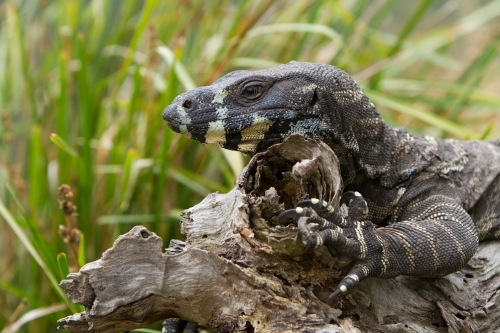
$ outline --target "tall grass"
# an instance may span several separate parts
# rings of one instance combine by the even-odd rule
[[[170,238],[181,238],[178,225],[180,211],[196,204],[207,194],[214,191],[228,192],[246,160],[240,154],[202,145],[171,132],[161,120],[161,111],[179,93],[211,82],[228,71],[241,68],[259,69],[294,60],[330,63],[347,70],[361,84],[389,124],[408,127],[413,133],[472,139],[500,138],[500,60],[500,0],[484,1],[423,0],[414,2],[350,0],[247,1],[155,0],[139,1],[5,0],[0,3],[0,327],[23,332],[52,332],[57,319],[82,309],[66,300],[57,283],[69,269],[74,271],[83,263],[98,259],[118,235],[129,230],[133,224],[143,224],[164,238],[166,247]],[[70,218],[83,233],[79,253],[74,256],[59,235],[59,225],[71,224],[59,208],[57,189],[62,184],[71,185],[79,214]]]

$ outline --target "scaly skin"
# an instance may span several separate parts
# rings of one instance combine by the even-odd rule
[[[320,200],[312,199],[299,203],[297,209],[283,212],[279,220],[285,223],[289,220],[297,222],[306,246],[327,245],[332,252],[352,258],[355,264],[351,271],[341,282],[331,298],[346,292],[367,276],[389,277],[408,275],[427,277],[440,277],[461,269],[473,255],[480,240],[500,238],[500,144],[496,142],[446,140],[414,136],[401,129],[392,129],[381,119],[375,107],[352,78],[334,66],[294,62],[279,67],[254,72],[236,71],[228,74],[207,87],[202,87],[179,95],[163,113],[163,117],[173,130],[199,141],[250,154],[266,150],[271,145],[294,133],[321,140],[330,146],[340,160],[343,183],[350,197],[350,216],[345,220]],[[309,232],[308,222],[319,222],[323,230],[316,233]]]

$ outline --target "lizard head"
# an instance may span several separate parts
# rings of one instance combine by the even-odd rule
[[[369,102],[356,83],[344,72],[333,66],[307,63],[292,62],[278,67],[253,72],[249,71],[234,71],[222,77],[209,86],[201,87],[179,95],[163,112],[163,118],[173,130],[203,143],[210,143],[227,149],[241,151],[250,155],[265,150],[271,145],[281,141],[290,134],[299,133],[307,137],[322,139],[336,132],[340,135],[346,132],[342,127],[345,123],[346,118],[355,117],[355,114],[344,114],[338,111],[348,104]]]

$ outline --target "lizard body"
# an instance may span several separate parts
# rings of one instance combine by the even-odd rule
[[[355,265],[332,295],[334,297],[349,290],[367,276],[392,277],[399,275],[409,275],[425,277],[440,277],[461,269],[472,256],[480,240],[500,238],[500,142],[463,141],[414,136],[401,129],[394,129],[383,121],[373,104],[351,77],[336,67],[318,64],[292,62],[278,67],[254,72],[236,71],[226,75],[207,87],[201,87],[180,95],[163,111],[163,117],[173,130],[199,141],[250,154],[261,152],[295,132],[327,143],[339,158],[345,191],[356,191],[362,193],[361,199],[354,196],[354,204],[367,204],[368,210],[343,222],[336,212],[322,209],[328,205],[316,199],[308,200],[283,216],[293,216],[299,225],[312,221],[323,221],[323,230],[315,234],[302,228],[307,245],[313,247],[324,244],[333,252],[350,257],[355,261]]]

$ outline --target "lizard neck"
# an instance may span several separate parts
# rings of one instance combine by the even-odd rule
[[[352,183],[361,178],[365,178],[373,179],[382,176],[391,170],[391,166],[394,162],[394,153],[398,148],[399,136],[403,134],[387,125],[379,115],[374,107],[363,109],[363,113],[351,119],[344,119],[344,123],[330,123],[331,130],[325,131],[324,141],[329,145],[339,158],[341,165],[341,172],[345,185]]]

